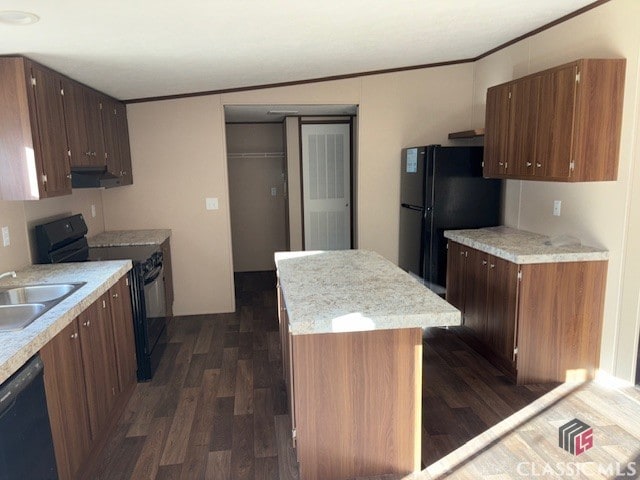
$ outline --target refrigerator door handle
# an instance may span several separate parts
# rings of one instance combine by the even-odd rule
[[[406,208],[412,210],[418,211],[422,211],[423,209],[423,208],[403,203],[402,202],[401,207]]]

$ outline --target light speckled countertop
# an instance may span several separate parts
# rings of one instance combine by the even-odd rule
[[[161,245],[165,240],[171,236],[171,229],[149,229],[147,230],[130,230],[106,231],[87,239],[90,247],[105,247],[124,246],[147,245]]]
[[[344,250],[320,252],[277,252],[275,257],[280,285],[283,291],[289,318],[291,334],[315,334],[456,325],[461,323],[461,314],[457,309],[432,292],[395,265],[376,253],[363,250]]]
[[[445,237],[462,244],[490,254],[517,264],[528,264],[585,261],[599,261],[608,259],[608,251],[603,249],[580,245],[572,245],[556,246],[545,243],[550,242],[551,238],[546,236],[504,226],[465,230],[451,230],[443,232]]]
[[[86,282],[86,284],[46,312],[25,328],[18,331],[0,332],[0,383],[7,379],[77,316],[94,302],[132,268],[131,260],[119,260],[117,261],[73,263],[67,263],[52,265],[34,265],[17,272],[17,278],[3,278],[0,282],[0,287],[32,284]]]

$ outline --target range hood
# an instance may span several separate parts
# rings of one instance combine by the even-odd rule
[[[72,188],[107,188],[116,187],[121,185],[121,178],[112,174],[105,168],[76,168],[71,170],[72,177]]]

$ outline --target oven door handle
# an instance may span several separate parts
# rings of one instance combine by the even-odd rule
[[[144,277],[144,286],[148,285],[152,283],[159,277],[163,270],[163,266],[162,264],[158,266],[157,266]]]

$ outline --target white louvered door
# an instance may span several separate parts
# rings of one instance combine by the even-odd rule
[[[302,124],[302,160],[304,227],[304,244],[306,250],[334,250],[351,248],[350,138],[350,126],[346,124]]]

